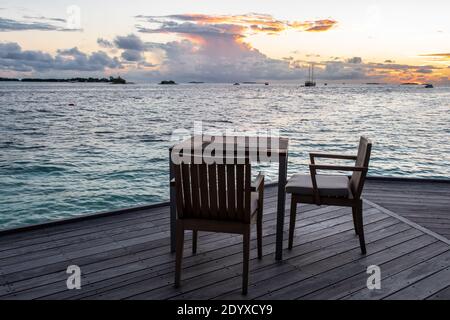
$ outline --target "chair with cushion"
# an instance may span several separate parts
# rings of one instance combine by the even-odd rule
[[[205,158],[201,158],[199,162],[192,159],[191,163],[173,164],[175,181],[177,212],[176,233],[176,259],[175,284],[177,288],[180,284],[184,239],[184,230],[193,230],[193,254],[196,254],[198,231],[243,234],[243,274],[242,293],[247,294],[248,282],[251,224],[256,223],[257,227],[257,246],[258,258],[262,259],[262,229],[264,186],[264,176],[260,174],[257,178],[256,185],[252,186],[251,164],[248,158],[224,159],[223,164],[214,163]]]
[[[292,194],[291,203],[289,238],[289,249],[292,249],[296,218],[297,206],[298,203],[352,207],[352,209],[355,232],[359,237],[360,245],[362,253],[366,253],[363,224],[363,205],[361,197],[369,165],[372,144],[369,139],[361,136],[357,156],[314,153],[310,153],[310,174],[297,174],[291,177],[286,186],[286,192]],[[355,166],[320,165],[315,163],[316,158],[355,160]],[[321,175],[317,174],[317,170],[324,171],[348,171],[353,173],[350,177],[343,175]]]

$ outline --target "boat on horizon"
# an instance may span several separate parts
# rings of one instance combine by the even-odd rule
[[[315,87],[316,85],[316,83],[314,79],[314,65],[312,62],[309,66],[308,75],[308,79],[309,80],[305,81],[305,87]]]

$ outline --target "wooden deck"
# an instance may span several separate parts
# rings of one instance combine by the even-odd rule
[[[370,180],[365,189],[365,198],[384,207],[445,237],[450,239],[450,183],[442,181],[426,181],[418,182],[414,180],[403,179],[401,180],[389,180],[389,184],[384,180]]]
[[[370,180],[367,184],[364,216],[368,255],[361,256],[358,239],[354,234],[350,208],[300,206],[293,251],[284,250],[284,260],[278,263],[274,260],[276,215],[276,187],[266,188],[264,224],[264,257],[260,262],[256,257],[256,237],[253,229],[250,269],[250,284],[248,297],[240,295],[242,260],[242,240],[240,236],[200,233],[198,252],[195,257],[190,254],[190,233],[186,238],[181,288],[173,288],[174,255],[169,253],[169,207],[165,206],[129,211],[54,225],[48,225],[0,235],[0,299],[405,299],[450,299],[450,241],[434,232],[448,236],[447,229],[450,218],[450,183],[444,183],[380,180]],[[80,266],[82,273],[82,290],[68,290],[66,286],[66,267],[74,264]],[[380,265],[382,277],[382,290],[371,291],[366,288],[367,266]],[[285,240],[288,230],[285,224]]]

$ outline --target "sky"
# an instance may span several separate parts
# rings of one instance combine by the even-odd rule
[[[0,77],[88,77],[121,76],[133,81],[152,82],[170,79],[177,81],[237,82],[244,81],[305,81],[309,64],[314,63],[318,82],[380,82],[395,83],[410,82],[450,84],[450,0],[409,1],[399,0],[360,1],[352,0],[276,1],[258,0],[237,1],[169,0],[162,1],[146,0],[47,1],[0,0]]]

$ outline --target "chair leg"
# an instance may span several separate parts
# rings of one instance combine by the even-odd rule
[[[184,238],[184,227],[182,222],[181,221],[177,221],[176,230],[176,254],[175,275],[175,286],[177,289],[180,285],[181,273],[182,260],[183,256]]]
[[[195,255],[196,255],[197,251],[197,244],[198,232],[197,230],[193,230],[192,241],[193,241],[192,244],[192,254]]]
[[[246,296],[248,289],[249,267],[250,245],[250,226],[244,231],[243,238],[243,263],[242,294]]]
[[[295,228],[296,220],[297,203],[294,198],[293,195],[291,200],[290,217],[289,236],[288,248],[291,249],[293,248],[293,241]]]
[[[258,259],[262,259],[263,254],[262,253],[262,227],[263,211],[262,206],[258,209],[257,226],[257,245]]]
[[[356,214],[357,220],[356,218],[357,223],[357,227],[360,244],[362,254],[366,254],[366,249],[364,233],[363,214],[362,202],[357,208]]]
[[[352,211],[353,217],[354,228],[356,235],[358,235],[357,218],[357,209],[356,207],[352,207]]]

